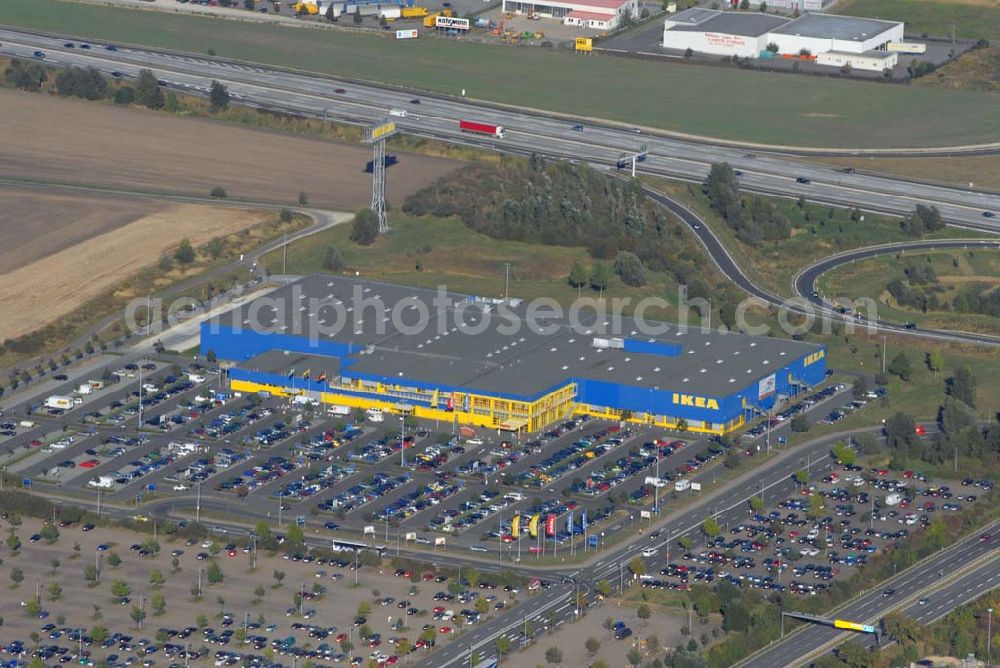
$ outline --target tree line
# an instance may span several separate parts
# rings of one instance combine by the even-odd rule
[[[53,90],[62,97],[76,97],[89,100],[110,99],[118,105],[137,105],[152,109],[163,109],[170,100],[165,95],[161,83],[150,69],[142,69],[133,84],[119,82],[106,78],[96,67],[49,68],[40,63],[29,60],[13,59],[3,75],[6,85],[29,92],[41,92],[43,85],[51,79],[53,83]],[[231,98],[226,85],[213,80],[209,94],[210,112],[218,113],[228,108]]]
[[[958,291],[950,301],[942,296],[946,290],[939,282],[938,277],[928,255],[925,262],[911,262],[904,268],[903,275],[892,278],[886,285],[886,290],[897,304],[924,312],[941,310],[1000,317],[1000,288],[984,289],[984,284],[973,282],[959,287]],[[957,259],[953,262],[957,267]]]
[[[728,163],[713,163],[702,188],[713,209],[727,224],[741,241],[751,246],[760,246],[766,241],[775,241],[789,238],[791,233],[791,224],[787,216],[772,203],[758,196],[746,198],[741,195],[738,176]]]

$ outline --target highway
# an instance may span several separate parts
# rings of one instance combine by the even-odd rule
[[[1000,525],[1000,521],[995,521],[981,531],[971,535],[881,584],[877,589],[864,593],[836,611],[837,618],[858,622],[876,624],[888,611],[900,607],[923,623],[928,623],[997,586],[997,578],[1000,573],[1000,552],[996,541],[979,541],[979,534],[995,532]],[[770,668],[781,666],[792,668],[806,664],[855,634],[828,627],[805,625],[788,634],[782,640],[738,664],[742,668]],[[928,603],[922,607],[917,601],[922,596],[928,597]],[[891,596],[882,595],[888,587],[896,590]]]
[[[648,158],[637,165],[641,173],[698,181],[702,180],[713,162],[728,162],[742,172],[741,183],[746,190],[788,197],[804,196],[812,200],[894,214],[908,214],[918,203],[935,204],[949,223],[990,233],[1000,232],[1000,220],[984,217],[984,212],[1000,211],[1000,195],[976,190],[932,185],[882,176],[854,173],[792,160],[777,153],[751,153],[743,148],[671,138],[647,129],[603,124],[580,125],[574,117],[502,107],[463,98],[434,95],[372,83],[356,82],[201,56],[121,46],[112,52],[95,43],[88,50],[64,47],[68,38],[44,36],[0,28],[0,54],[31,59],[36,51],[42,51],[46,64],[93,66],[105,73],[134,78],[142,68],[149,68],[171,88],[205,96],[213,79],[226,84],[236,102],[262,108],[356,124],[367,124],[386,115],[390,108],[406,109],[408,116],[393,119],[402,132],[517,154],[537,153],[605,166],[614,165],[622,154],[647,150]],[[457,122],[461,117],[502,124],[508,131],[503,139],[460,133]]]

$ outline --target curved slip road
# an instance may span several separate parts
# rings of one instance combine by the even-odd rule
[[[649,197],[675,214],[687,225],[700,241],[720,271],[738,287],[751,296],[773,306],[780,307],[796,313],[827,317],[867,329],[872,332],[884,331],[911,336],[987,346],[1000,346],[1000,337],[956,331],[927,329],[923,330],[908,329],[903,325],[877,320],[860,321],[837,312],[834,305],[811,295],[816,278],[824,272],[844,263],[888,253],[935,248],[1000,248],[1000,240],[952,240],[918,241],[857,249],[826,258],[810,266],[795,277],[794,285],[799,299],[787,299],[775,294],[756,284],[727,250],[720,238],[697,214],[683,204],[648,187],[644,189]]]

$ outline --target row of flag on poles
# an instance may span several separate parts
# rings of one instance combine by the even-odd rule
[[[311,380],[311,369],[306,369],[301,375],[302,379],[308,382]],[[327,376],[326,372],[322,372],[314,379],[318,382],[323,382],[327,380]],[[289,372],[287,376],[289,379],[293,379],[296,375],[296,369],[293,367]]]
[[[531,538],[538,537],[539,525],[542,519],[541,515],[536,513],[527,520],[528,531]],[[555,535],[556,519],[556,515],[550,514],[546,516],[544,527],[546,536],[551,537]],[[520,514],[514,516],[511,522],[511,535],[515,538],[520,537],[522,517]],[[574,514],[571,510],[566,516],[566,532],[572,534],[574,525]],[[582,509],[580,516],[579,531],[582,533],[587,528],[587,518],[586,509]]]

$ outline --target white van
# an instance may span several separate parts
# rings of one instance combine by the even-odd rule
[[[380,409],[374,408],[366,410],[366,416],[369,421],[379,423],[384,421],[384,412]]]
[[[392,117],[408,117],[408,112],[404,109],[390,109],[389,114]]]

